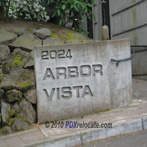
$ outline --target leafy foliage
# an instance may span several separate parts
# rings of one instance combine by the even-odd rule
[[[49,20],[49,16],[47,16],[47,13],[44,7],[41,6],[41,0],[11,0],[10,7],[9,15],[17,19],[33,20],[42,21],[47,22],[45,21]]]
[[[0,0],[0,18],[3,19],[7,19],[8,17],[9,8],[10,4],[10,0]]]
[[[81,31],[82,28],[81,27],[82,19],[85,19],[86,17],[91,18],[92,12],[92,5],[94,4],[94,0],[47,0],[48,2],[49,8],[50,6],[53,10],[53,12],[54,12],[52,16],[53,18],[57,18],[59,26],[60,25],[66,25],[66,23],[71,22],[72,22],[72,28],[77,31]]]

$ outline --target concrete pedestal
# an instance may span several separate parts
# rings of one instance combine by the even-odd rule
[[[131,61],[121,62],[117,68],[116,63],[111,61],[111,58],[119,59],[126,58],[130,57],[130,43],[128,39],[123,40],[111,41],[104,41],[92,43],[74,44],[68,45],[64,45],[41,47],[37,47],[35,50],[35,66],[36,78],[37,90],[38,96],[37,101],[38,121],[41,122],[58,120],[70,118],[75,116],[79,116],[95,112],[101,110],[116,108],[128,105],[131,101],[132,97],[132,92]]]

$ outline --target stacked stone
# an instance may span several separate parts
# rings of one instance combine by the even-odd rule
[[[29,126],[37,122],[36,102],[37,100],[35,85],[34,71],[33,66],[34,65],[33,58],[33,50],[35,46],[42,46],[42,41],[50,37],[50,30],[45,28],[37,30],[33,30],[31,34],[26,28],[22,27],[16,29],[11,32],[4,30],[0,30],[0,134],[9,134],[13,132],[22,130],[29,129]]]

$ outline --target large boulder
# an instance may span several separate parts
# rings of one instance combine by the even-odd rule
[[[5,44],[6,45],[11,43],[16,40],[17,36],[17,35],[7,31],[3,29],[1,30],[0,31],[0,44]]]
[[[7,124],[7,119],[9,116],[8,110],[10,110],[10,105],[7,103],[3,101],[1,101],[1,108],[2,122],[5,124]]]
[[[13,70],[8,74],[2,75],[4,76],[1,82],[1,88],[7,91],[7,90],[11,90],[14,89],[19,90],[23,92],[24,92],[31,88],[32,87],[34,87],[35,83],[34,75],[34,71],[30,69],[28,70],[29,69],[24,69],[20,67],[21,68],[15,67],[17,68],[13,68]]]
[[[40,39],[36,38],[33,34],[29,33],[27,33],[20,36],[20,37],[16,39],[17,40],[12,43],[8,45],[11,47],[16,48],[20,48],[27,51],[31,51],[37,46],[41,46],[42,42]]]
[[[22,62],[24,65],[25,66],[32,58],[29,52],[25,51],[21,50],[23,49],[17,48],[13,51],[12,55],[14,55],[16,57],[22,57]]]
[[[37,100],[37,93],[35,88],[31,89],[24,93],[24,97],[30,102],[33,104],[36,104]]]
[[[22,97],[22,92],[14,89],[12,90],[7,91],[5,95],[6,101],[10,103],[20,100]]]
[[[4,127],[3,127],[1,132],[2,132],[3,135],[12,134],[13,133],[11,128],[12,127],[6,126]]]
[[[0,45],[0,65],[7,60],[8,57],[10,53],[10,50],[8,46],[4,45]]]
[[[23,118],[23,120],[31,124],[35,123],[36,119],[36,113],[31,103],[25,100],[25,99],[21,99],[23,100],[19,103],[21,112],[20,111],[19,117]]]
[[[37,37],[41,39],[46,39],[44,38],[50,37],[51,34],[49,29],[45,28],[41,28],[41,29],[34,31],[34,33]]]
[[[12,128],[13,131],[21,131],[29,129],[29,125],[25,122],[17,118],[15,118],[11,128]]]
[[[21,35],[27,32],[27,29],[24,27],[20,27],[16,28],[12,31],[14,32],[18,35],[20,36]]]
[[[28,52],[24,53],[26,52],[23,51],[19,49],[17,49],[14,51],[15,52],[10,55],[9,56],[5,62],[1,65],[2,73],[5,74],[9,74],[11,71],[12,70],[15,68],[15,69],[17,68],[21,68],[19,67],[23,68],[25,65],[26,64],[28,63],[31,58],[32,60],[31,54],[30,56]]]

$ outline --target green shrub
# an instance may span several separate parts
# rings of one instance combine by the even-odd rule
[[[82,20],[86,18],[86,15],[89,18],[91,18],[92,12],[92,5],[94,4],[94,0],[46,0],[48,1],[48,5],[53,11],[52,19],[53,18],[57,18],[59,26],[60,25],[66,25],[66,23],[71,22],[72,22],[72,28],[77,31],[81,31],[82,28],[81,27]],[[66,20],[67,18],[67,22]]]
[[[10,0],[0,0],[0,19],[2,19],[6,20],[8,18],[9,8],[10,4]]]

